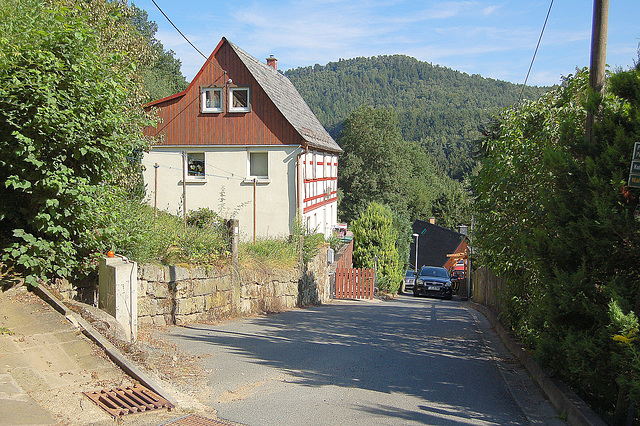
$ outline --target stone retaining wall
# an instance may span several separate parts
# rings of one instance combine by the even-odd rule
[[[138,266],[138,322],[140,326],[175,324],[185,324],[200,321],[207,321],[258,313],[280,312],[299,306],[326,303],[330,297],[327,258],[327,246],[323,246],[316,257],[309,263],[304,271],[297,270],[264,270],[243,268],[239,270],[229,266],[220,268],[199,266],[167,266],[143,264]]]
[[[231,266],[216,267],[194,266],[169,266],[146,264],[138,264],[138,325],[142,327],[155,325],[184,324],[200,321],[209,321],[251,314],[281,312],[299,306],[315,305],[328,302],[331,296],[327,256],[328,244],[323,244],[315,258],[310,261],[303,270],[267,270],[256,268],[235,268]],[[85,287],[78,287],[65,280],[57,280],[51,284],[52,289],[63,299],[78,300],[88,304],[97,304],[97,287],[94,283]]]

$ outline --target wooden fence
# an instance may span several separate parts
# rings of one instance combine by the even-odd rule
[[[336,270],[336,280],[335,299],[373,299],[375,284],[375,273],[374,269],[347,268],[339,266]]]
[[[493,274],[490,270],[485,267],[481,267],[474,272],[472,276],[472,281],[473,301],[488,307],[497,314],[503,313],[503,306],[499,296],[502,292],[505,285],[505,280]]]
[[[341,248],[337,254],[336,269],[343,268],[352,268],[352,262],[354,243],[353,239],[343,248]]]

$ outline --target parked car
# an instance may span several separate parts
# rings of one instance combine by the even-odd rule
[[[413,292],[414,296],[422,295],[442,297],[446,299],[452,299],[452,283],[448,272],[444,267],[423,266],[415,280],[415,284],[413,288]]]
[[[450,272],[450,277],[452,282],[453,292],[458,292],[460,287],[460,283],[464,281],[466,278],[465,274],[466,266],[463,261],[459,261],[458,263],[453,266]]]
[[[413,290],[415,281],[416,274],[414,270],[407,270],[404,277],[403,282],[403,291],[406,291]]]

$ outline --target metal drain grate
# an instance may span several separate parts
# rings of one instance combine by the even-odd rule
[[[84,394],[115,418],[129,414],[165,409],[169,410],[175,407],[171,403],[154,392],[140,385],[135,385],[130,387],[96,391],[92,392],[82,392]]]
[[[242,426],[242,425],[218,419],[219,420],[210,419],[196,415],[192,414],[170,421],[159,426],[206,426]]]

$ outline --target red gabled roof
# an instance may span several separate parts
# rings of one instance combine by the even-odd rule
[[[259,61],[223,37],[189,85],[184,91],[149,103],[145,107],[170,108],[162,113],[164,122],[160,128],[147,134],[156,134],[161,131],[167,136],[163,145],[215,145],[238,144],[296,144],[333,152],[341,152],[341,149],[320,123],[290,81],[275,69]],[[215,126],[221,123],[210,115],[205,118],[192,104],[197,104],[199,93],[194,97],[198,85],[205,79],[204,86],[215,83],[220,88],[229,82],[229,77],[238,78],[233,84],[248,85],[250,78],[261,90],[251,95],[252,111],[260,114],[242,116],[238,114],[230,116],[235,127],[226,133],[205,126]],[[289,124],[289,131],[282,127],[283,121]],[[253,139],[241,141],[243,132],[246,140],[250,134]],[[227,117],[228,113],[220,113],[221,117]],[[275,116],[272,110],[278,111]]]
[[[207,59],[196,75],[189,84],[187,88],[183,91],[151,102],[145,105],[145,109],[168,101],[173,100],[184,96],[195,83],[199,78],[208,63],[213,63],[213,59],[218,51],[226,40],[227,39],[223,37],[211,54]],[[223,72],[226,73],[226,71]]]

